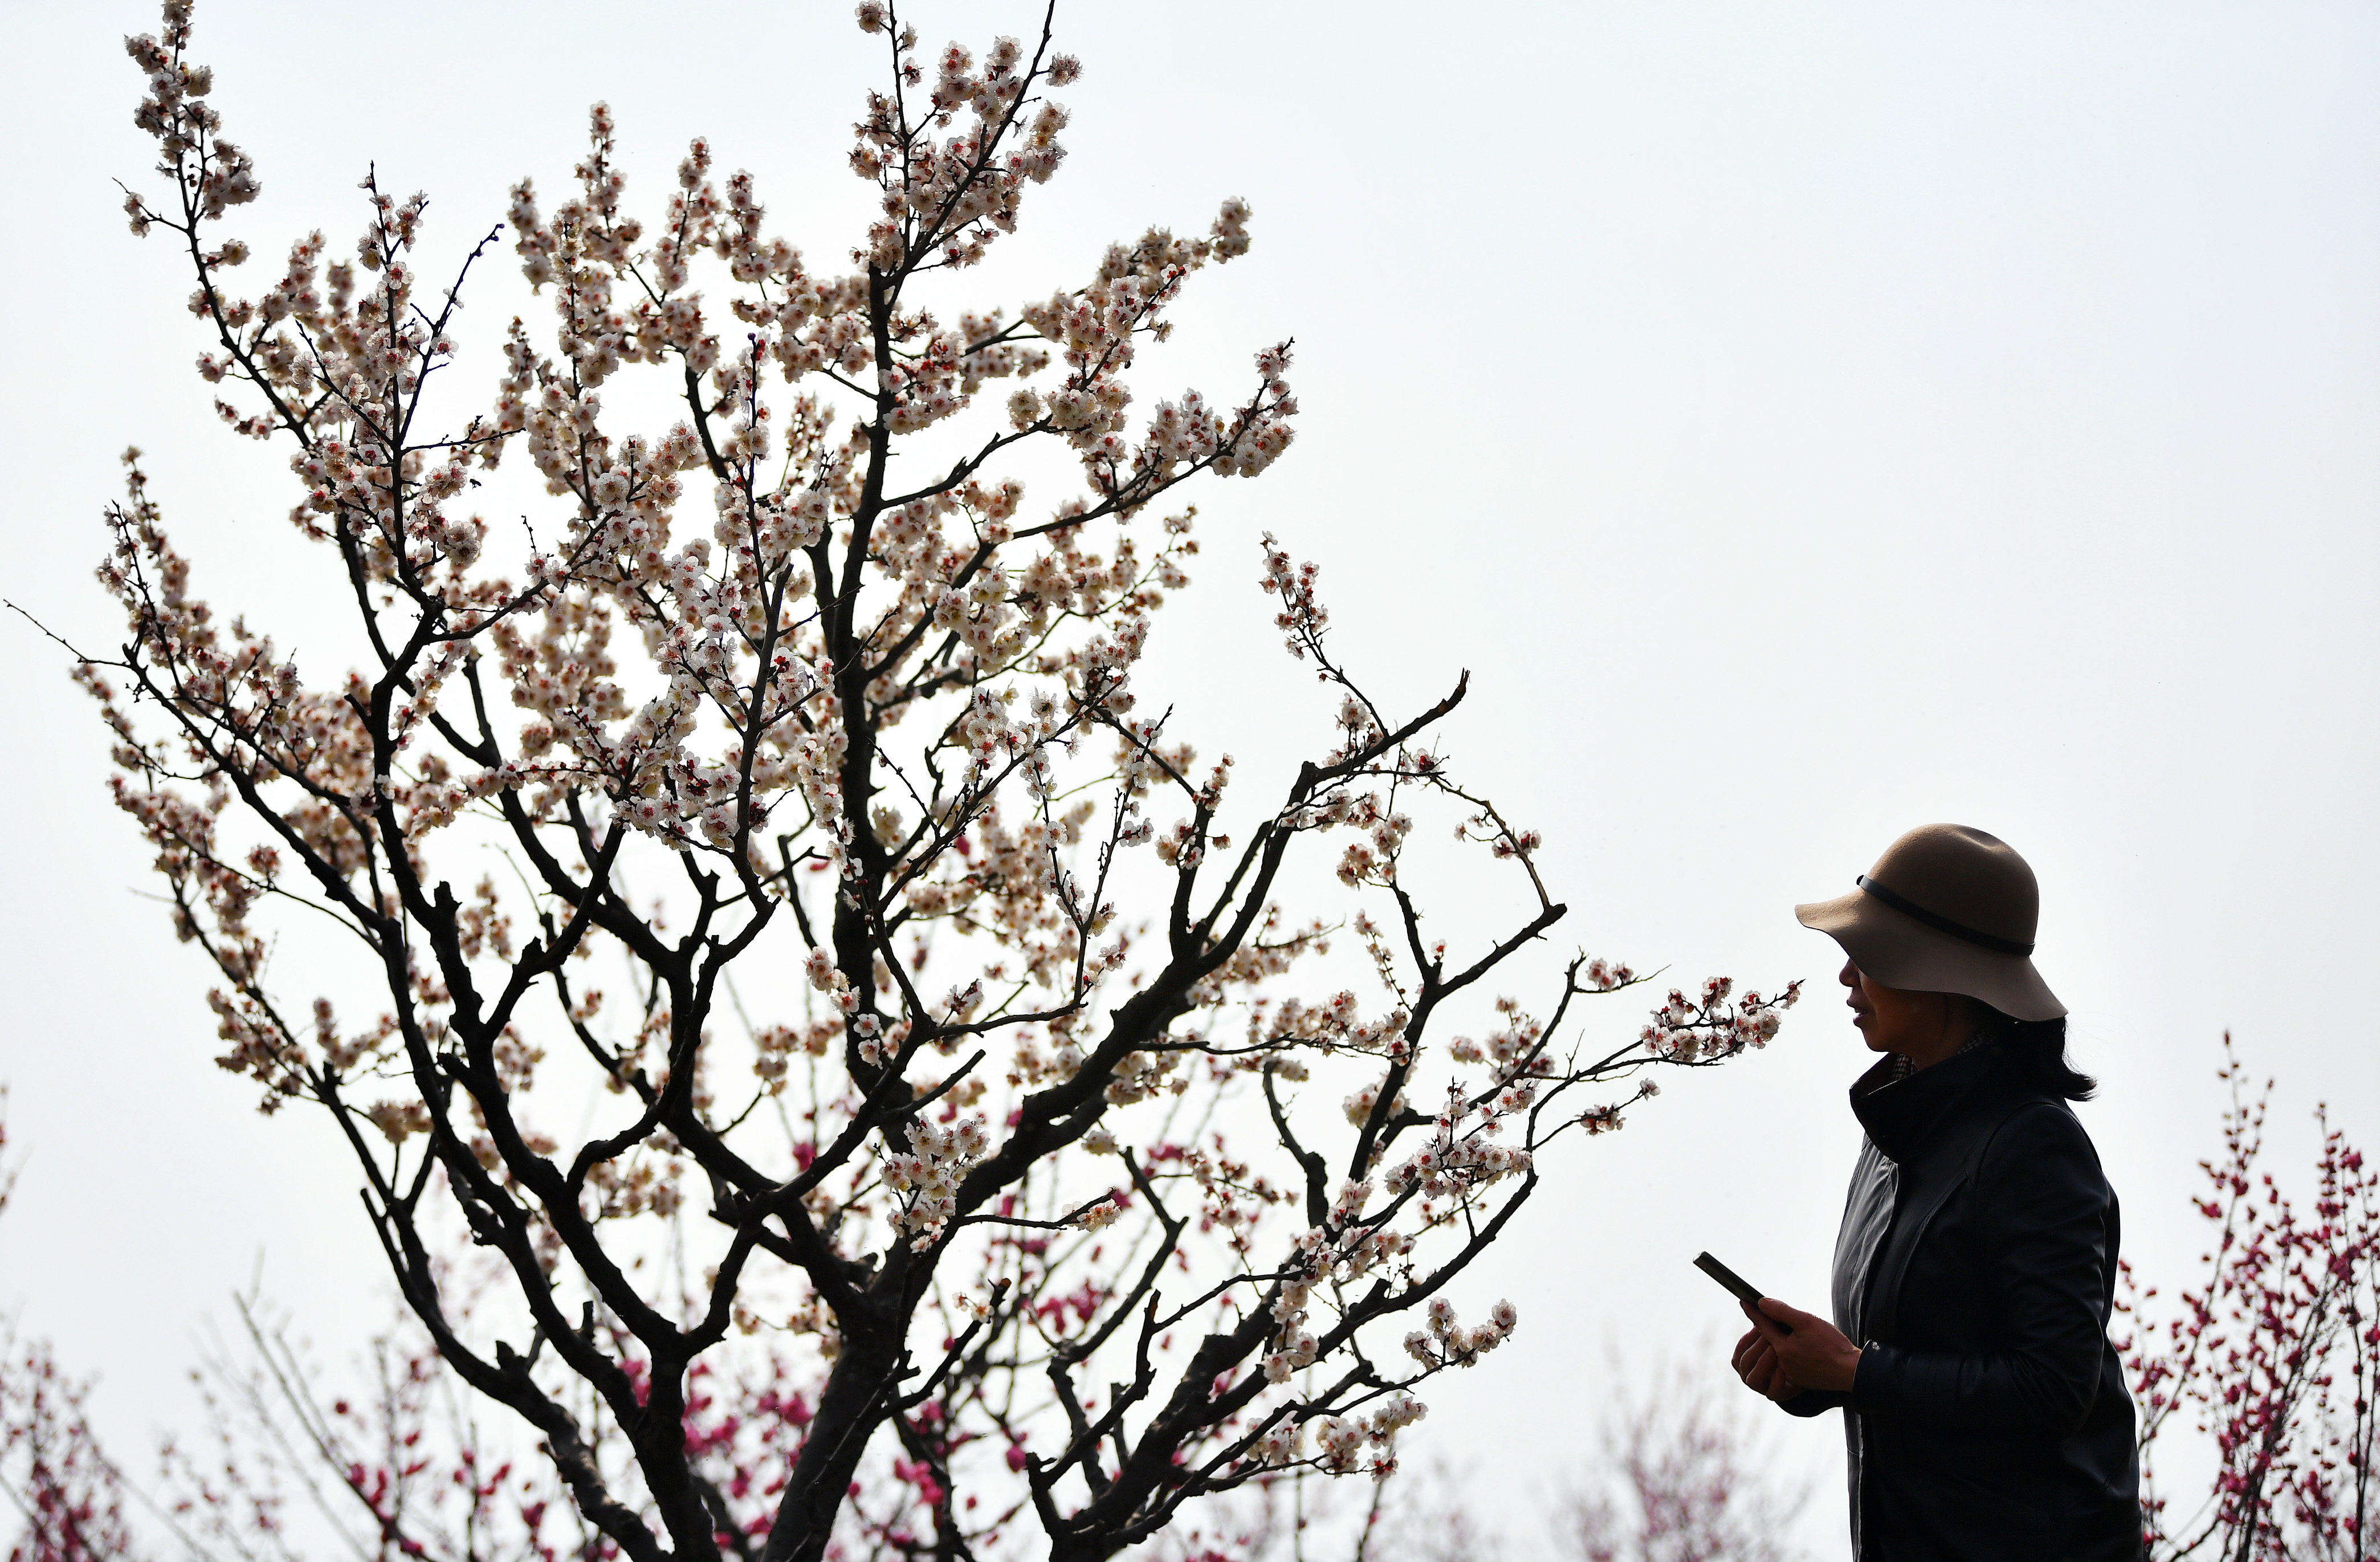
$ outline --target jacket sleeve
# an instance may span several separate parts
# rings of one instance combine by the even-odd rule
[[[1789,1399],[1772,1402],[1787,1413],[1803,1418],[1815,1417],[1828,1411],[1848,1406],[1852,1402],[1852,1396],[1841,1391],[1804,1389]]]
[[[1986,1280],[1997,1318],[1998,1349],[1962,1353],[1876,1343],[1863,1350],[1852,1392],[1853,1408],[1940,1429],[2061,1438],[2083,1423],[2098,1386],[2114,1254],[2107,1251],[2109,1191],[2087,1136],[2070,1111],[2045,1103],[2022,1108],[1998,1132],[1977,1168],[1973,1187]]]

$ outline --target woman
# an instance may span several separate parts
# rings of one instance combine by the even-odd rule
[[[1851,1107],[1865,1131],[1836,1248],[1832,1322],[1765,1298],[1732,1356],[1742,1380],[1798,1416],[1845,1408],[1854,1554],[1862,1562],[2131,1559],[2142,1554],[2133,1411],[2107,1328],[2119,1247],[2119,1209],[2087,1135],[2067,1105],[2095,1088],[2064,1059],[2065,1011],[2030,963],[2039,899],[2034,873],[2007,844],[1971,828],[1931,824],[1900,837],[1848,896],[1796,908],[1803,924],[1833,936],[1849,958],[1840,975],[1865,1045],[1885,1056],[1851,1088]]]

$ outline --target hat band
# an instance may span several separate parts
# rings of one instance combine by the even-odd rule
[[[1972,928],[1925,908],[1862,874],[1855,878],[1859,888],[1889,907],[1904,914],[1933,928],[1994,951],[2029,958],[2036,946],[2033,943],[2007,939]]]

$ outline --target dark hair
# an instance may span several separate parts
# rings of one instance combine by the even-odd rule
[[[2074,1069],[2066,1056],[2067,1021],[2064,1016],[2044,1021],[2021,1021],[2002,1015],[1998,1047],[2020,1078],[2070,1101],[2089,1100],[2097,1087],[2095,1079]]]

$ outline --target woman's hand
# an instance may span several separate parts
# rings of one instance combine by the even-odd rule
[[[1747,1386],[1777,1402],[1783,1402],[1800,1393],[1801,1387],[1786,1376],[1774,1350],[1758,1329],[1755,1328],[1746,1332],[1736,1343],[1731,1358],[1732,1368]]]
[[[1734,1357],[1739,1374],[1749,1386],[1778,1400],[1801,1388],[1849,1392],[1853,1385],[1861,1350],[1828,1320],[1765,1297],[1756,1310],[1747,1303],[1743,1307],[1755,1328],[1739,1342]],[[1789,1392],[1776,1392],[1780,1383]]]

